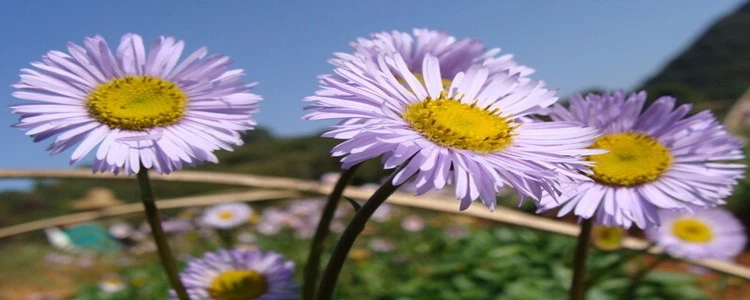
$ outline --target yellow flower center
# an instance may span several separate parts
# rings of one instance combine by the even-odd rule
[[[697,219],[689,218],[684,218],[674,222],[672,226],[673,234],[681,240],[694,243],[705,243],[710,242],[713,238],[713,233],[710,227],[709,227],[703,222]]]
[[[105,279],[105,282],[109,284],[116,285],[122,284],[122,281],[117,278],[107,278],[109,279]]]
[[[89,94],[86,100],[86,107],[91,117],[111,128],[134,131],[145,131],[152,128],[168,126],[179,122],[185,114],[188,97],[176,84],[156,77],[146,76],[128,76],[114,79],[107,83],[98,85],[94,91]]]
[[[231,212],[226,211],[224,212],[220,212],[218,215],[219,218],[223,220],[229,220],[233,218],[234,214]]]
[[[356,261],[361,261],[367,259],[371,256],[370,252],[364,249],[359,248],[355,248],[350,251],[349,256],[352,259]]]
[[[478,107],[474,104],[466,104],[456,100],[442,97],[438,99],[428,98],[419,102],[414,103],[407,106],[402,116],[414,130],[420,133],[429,140],[441,146],[487,153],[500,150],[508,146],[512,141],[514,127],[510,121],[498,115],[496,110],[491,111]]]
[[[591,168],[594,174],[590,177],[601,183],[616,186],[631,186],[638,185],[656,180],[671,166],[673,158],[669,150],[655,139],[644,134],[629,132],[627,133],[618,133],[605,135],[597,138],[591,148],[609,150],[604,154],[591,156],[587,159],[596,163]]]
[[[260,297],[268,291],[268,284],[264,275],[259,272],[248,270],[234,270],[225,272],[217,276],[210,284],[208,288],[208,293],[211,299],[220,300],[241,300],[254,299]]]
[[[622,229],[618,227],[600,226],[595,226],[593,230],[593,241],[594,245],[600,249],[605,250],[613,250],[618,249],[621,245],[624,237],[624,233]]]

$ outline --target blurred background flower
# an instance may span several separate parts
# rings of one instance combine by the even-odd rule
[[[253,212],[249,205],[242,203],[229,203],[225,204],[221,204],[210,207],[205,210],[200,221],[207,226],[222,229],[228,229],[237,227],[248,222]]]
[[[734,260],[745,248],[747,241],[745,230],[740,221],[729,212],[720,208],[704,209],[698,208],[692,213],[688,213],[677,211],[660,210],[659,214],[662,221],[662,226],[646,231],[647,237],[658,245],[663,247],[666,252],[674,257],[690,259],[705,259],[710,258],[722,260]]]

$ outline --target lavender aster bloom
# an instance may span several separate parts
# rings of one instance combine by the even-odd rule
[[[270,300],[297,299],[298,286],[292,282],[294,274],[294,263],[286,260],[279,254],[272,252],[264,252],[257,250],[236,249],[231,251],[223,250],[206,254],[202,257],[189,261],[187,267],[180,275],[189,295],[192,300],[233,299],[249,299]],[[178,299],[172,291],[171,299]]]
[[[518,80],[519,74],[511,74],[506,70],[492,80],[488,79],[490,69],[477,66],[456,74],[446,89],[443,83],[439,58],[425,54],[420,80],[407,66],[403,58],[398,54],[394,56],[379,55],[375,64],[372,59],[352,58],[360,61],[335,68],[336,76],[321,77],[321,90],[306,100],[314,102],[306,108],[313,111],[304,117],[309,120],[330,119],[354,120],[337,125],[323,136],[346,140],[333,149],[333,156],[343,156],[343,167],[348,168],[363,161],[382,155],[386,168],[394,168],[402,164],[406,167],[395,176],[393,184],[399,185],[414,176],[417,195],[453,183],[461,209],[467,209],[473,200],[479,198],[492,210],[496,207],[496,194],[505,185],[514,186],[521,196],[541,197],[544,190],[554,194],[559,177],[589,179],[581,174],[589,163],[575,156],[602,153],[598,150],[586,149],[597,135],[598,131],[572,122],[524,123],[518,120],[529,114],[539,112],[556,101],[555,92],[545,89],[542,82],[532,81],[522,84]]]
[[[219,149],[230,150],[233,145],[241,145],[240,132],[251,129],[256,124],[250,115],[256,112],[261,97],[249,92],[253,84],[243,84],[243,70],[229,70],[230,62],[228,57],[218,54],[208,55],[204,46],[179,62],[185,43],[170,37],[160,37],[147,53],[140,35],[125,33],[114,55],[101,35],[84,39],[84,47],[71,43],[67,46],[69,53],[51,51],[42,57],[42,61],[31,63],[36,69],[21,69],[21,81],[13,86],[18,89],[12,96],[35,102],[11,107],[13,114],[20,114],[20,121],[14,126],[23,130],[37,142],[57,136],[48,149],[53,155],[74,147],[70,163],[76,163],[94,150],[93,172],[138,173],[141,166],[165,173],[206,161],[217,162],[217,158],[212,152]]]
[[[671,97],[660,97],[649,108],[642,112],[646,97],[646,92],[634,93],[627,97],[622,91],[600,95],[588,94],[585,99],[579,95],[571,98],[569,110],[557,104],[550,111],[549,116],[556,121],[577,121],[601,129],[604,133],[592,147],[608,150],[606,154],[589,156],[588,160],[596,163],[589,175],[595,182],[572,183],[566,188],[563,195],[554,200],[550,197],[542,199],[539,209],[543,211],[560,206],[559,217],[571,212],[582,218],[594,218],[603,225],[629,228],[634,222],[640,229],[659,224],[657,208],[672,209],[684,209],[691,205],[704,207],[723,203],[722,198],[731,194],[732,187],[743,174],[744,165],[726,162],[743,158],[740,142],[728,134],[720,123],[707,110],[687,117],[691,105],[676,106],[675,99]]]
[[[744,229],[740,221],[729,212],[721,209],[698,209],[692,214],[685,214],[678,211],[659,210],[658,214],[662,222],[661,227],[652,227],[646,230],[647,237],[660,246],[669,254],[676,257],[687,259],[708,259],[731,260],[744,250],[747,239]]]
[[[433,30],[416,28],[412,34],[397,31],[373,33],[370,39],[360,38],[350,44],[355,50],[355,54],[336,53],[337,59],[330,60],[334,65],[341,66],[347,61],[356,63],[355,56],[361,56],[377,65],[377,55],[392,55],[397,54],[401,56],[409,70],[418,74],[422,72],[424,57],[430,55],[437,57],[440,62],[440,71],[444,79],[449,82],[457,73],[467,71],[473,65],[485,66],[488,70],[490,79],[507,71],[511,74],[518,74],[522,77],[532,74],[534,70],[515,61],[512,54],[507,54],[497,57],[502,50],[498,48],[487,50],[483,43],[475,39],[467,38],[459,40],[455,37],[443,32]]]

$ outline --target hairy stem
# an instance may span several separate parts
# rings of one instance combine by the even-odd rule
[[[324,244],[327,237],[330,232],[330,225],[333,218],[339,202],[344,190],[351,180],[359,165],[355,165],[343,172],[337,181],[332,191],[329,195],[326,203],[323,209],[320,220],[312,240],[304,271],[303,300],[313,300],[315,295],[317,280],[320,268],[320,258],[324,249]]]
[[[137,175],[138,182],[141,193],[141,198],[151,230],[152,235],[157,246],[159,256],[162,264],[167,274],[170,284],[180,300],[190,300],[184,286],[179,277],[179,272],[174,258],[172,255],[166,235],[163,230],[158,210],[155,203],[155,199],[149,178],[148,169],[142,166]]]
[[[593,224],[593,220],[589,219],[584,219],[581,224],[581,230],[578,236],[575,251],[573,263],[573,277],[570,292],[570,300],[581,300],[585,299],[585,289],[586,291],[585,279],[587,264],[587,259],[591,235]]]
[[[363,230],[366,223],[378,207],[392,194],[398,189],[399,185],[393,185],[393,179],[402,169],[398,168],[358,211],[344,231],[335,248],[324,273],[321,282],[317,295],[317,300],[331,300],[336,286],[337,280],[343,265],[352,246],[358,236]]]

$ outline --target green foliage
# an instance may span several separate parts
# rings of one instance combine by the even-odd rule
[[[392,221],[380,224],[371,224],[351,251],[361,254],[349,258],[340,277],[336,299],[531,299],[566,299],[572,273],[570,264],[575,241],[571,238],[541,233],[519,228],[491,227],[478,223],[469,226],[468,235],[461,237],[452,237],[444,232],[445,226],[456,225],[456,219],[429,212],[418,213],[433,225],[420,232],[404,232],[398,223],[405,212],[401,211]],[[637,290],[638,299],[708,299],[697,286],[696,276],[658,271],[646,276]],[[146,274],[149,284],[137,288],[131,284],[126,291],[104,297],[97,287],[85,287],[75,299],[158,299],[146,296],[160,289],[167,289],[166,280],[155,265],[143,264],[123,271],[122,276],[132,282],[133,274]],[[309,241],[294,239],[292,230],[286,230],[277,236],[267,237],[257,234],[256,245],[261,249],[280,252],[297,264],[297,277],[299,281]],[[589,290],[587,299],[599,300],[618,299],[630,282],[626,266],[620,266],[611,271]],[[593,251],[590,260],[590,271],[598,270],[616,260],[625,252],[605,252]],[[378,253],[368,246],[375,237],[387,238],[396,243],[396,249],[390,252]],[[176,242],[178,249],[206,249],[205,245],[186,246],[187,239]],[[335,237],[330,238],[326,249],[331,250]],[[190,243],[200,243],[201,239],[190,239]]]

